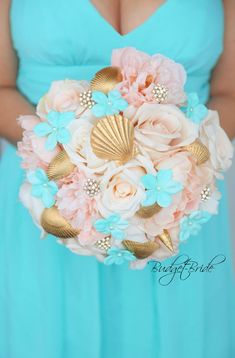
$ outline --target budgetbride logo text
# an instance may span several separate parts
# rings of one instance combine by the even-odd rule
[[[195,274],[209,274],[213,272],[219,265],[223,264],[226,260],[226,256],[222,254],[215,255],[209,262],[203,264],[191,258],[185,254],[181,254],[174,259],[171,263],[167,264],[163,262],[153,260],[149,262],[151,268],[151,272],[156,275],[159,284],[163,286],[167,286],[177,279],[184,281],[190,278]]]

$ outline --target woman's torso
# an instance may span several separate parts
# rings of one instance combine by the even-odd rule
[[[52,81],[66,78],[83,79],[90,79],[96,71],[109,64],[112,49],[120,47],[131,46],[151,54],[160,53],[170,57],[184,65],[188,74],[187,90],[197,91],[204,102],[208,99],[209,91],[209,83],[211,72],[222,51],[223,45],[223,9],[222,0],[168,0],[159,8],[142,24],[126,35],[120,35],[98,12],[89,0],[49,0],[42,0],[37,2],[30,0],[12,0],[11,17],[12,37],[20,62],[17,83],[20,90],[31,102],[36,103],[39,99],[48,89]]]

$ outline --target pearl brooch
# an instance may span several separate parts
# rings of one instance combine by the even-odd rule
[[[88,196],[93,197],[97,195],[100,191],[100,186],[98,181],[94,179],[90,178],[85,182],[83,189],[86,193]]]
[[[168,88],[163,85],[159,84],[155,85],[152,91],[154,99],[160,104],[165,102],[167,98],[169,90],[168,89]]]
[[[210,198],[211,194],[211,190],[207,185],[201,192],[200,197],[201,195],[201,201],[205,202],[206,201]]]
[[[90,90],[86,91],[85,91],[80,94],[80,104],[82,107],[91,109],[95,103],[93,99],[92,98],[92,91]]]
[[[109,250],[107,249],[111,248],[111,236],[107,236],[103,238],[98,240],[96,243],[96,246],[101,249],[104,250]]]

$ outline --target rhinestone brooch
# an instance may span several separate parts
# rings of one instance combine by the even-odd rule
[[[168,92],[169,92],[168,88],[163,85],[159,84],[155,85],[152,91],[154,99],[160,104],[165,102],[168,96]]]
[[[96,244],[97,247],[103,250],[108,250],[111,246],[111,238],[112,237],[109,236],[105,237],[97,241]]]
[[[82,107],[91,109],[95,103],[92,98],[92,91],[90,90],[86,91],[85,91],[80,94],[80,104]]]
[[[100,191],[100,186],[98,181],[94,179],[89,178],[85,183],[83,188],[86,193],[89,197],[93,197],[97,195]]]
[[[201,201],[205,202],[206,201],[210,198],[211,194],[211,189],[209,187],[205,187],[201,192],[200,197],[201,195]]]

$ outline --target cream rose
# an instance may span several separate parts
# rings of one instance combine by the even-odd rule
[[[131,119],[135,126],[135,137],[137,142],[147,150],[153,160],[160,157],[158,152],[165,152],[171,150],[177,149],[182,146],[192,143],[197,138],[198,132],[198,128],[194,123],[187,119],[181,110],[174,106],[170,105],[151,104],[145,103],[139,108]]]
[[[210,160],[213,167],[217,173],[217,176],[222,178],[223,176],[219,173],[227,170],[231,166],[233,154],[233,148],[230,140],[225,132],[221,127],[218,113],[215,111],[210,111],[207,117],[202,123],[200,130],[200,138],[203,143],[209,149],[210,155]]]
[[[86,81],[79,81],[66,79],[66,80],[57,81],[53,82],[48,92],[40,101],[37,107],[37,111],[38,115],[43,117],[52,110],[60,112],[70,111],[74,111],[79,115],[84,109],[80,104],[80,93],[89,90],[89,83]]]
[[[97,119],[92,116],[91,112],[88,110],[82,114],[80,118],[71,122],[67,127],[71,134],[71,141],[67,144],[64,145],[64,148],[73,163],[84,170],[87,174],[91,174],[102,173],[106,169],[107,165],[107,161],[101,159],[96,156],[93,152],[90,141],[90,137],[91,131]]]
[[[127,218],[132,217],[139,208],[145,196],[145,189],[140,183],[141,177],[147,173],[151,173],[155,174],[155,170],[153,167],[152,163],[149,159],[139,155],[137,158],[118,168],[113,162],[103,177],[101,183],[101,189],[102,191],[97,203],[98,210],[103,217],[107,217],[113,213],[117,213],[121,215],[122,218]]]

